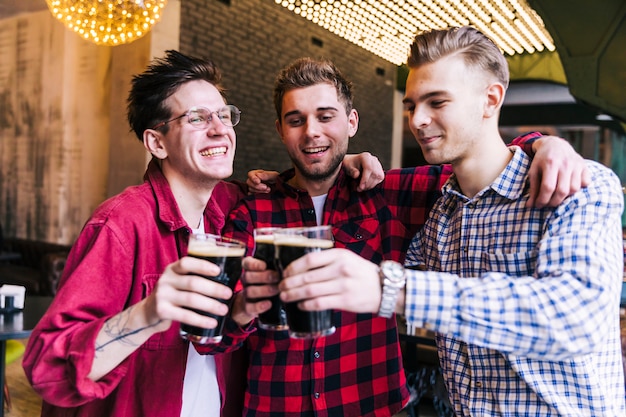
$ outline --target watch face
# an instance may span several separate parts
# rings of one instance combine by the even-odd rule
[[[404,278],[404,268],[398,263],[390,261],[392,262],[385,262],[382,266],[386,278],[390,280],[394,283],[399,283],[403,282]]]

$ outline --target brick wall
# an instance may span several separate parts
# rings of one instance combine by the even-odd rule
[[[260,168],[282,170],[291,165],[274,127],[275,115],[272,100],[273,79],[278,71],[293,60],[302,56],[331,58],[355,85],[355,107],[360,113],[360,129],[351,141],[349,152],[369,151],[378,156],[386,168],[390,166],[393,101],[396,72],[396,66],[333,34],[314,23],[308,21],[270,0],[183,0],[181,6],[180,51],[184,53],[209,57],[222,69],[228,100],[242,109],[242,120],[236,128],[238,139],[234,178],[243,178],[249,169]]]

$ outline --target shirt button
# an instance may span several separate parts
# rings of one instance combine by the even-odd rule
[[[314,395],[315,399],[319,399],[320,398],[320,394],[319,392],[315,392]]]
[[[364,237],[360,234],[356,234],[355,237],[357,240],[362,240],[363,238]]]
[[[475,386],[478,388],[482,388],[483,386],[483,385],[481,381],[477,381],[476,383],[475,381]]]
[[[308,209],[307,212],[307,214],[312,215],[316,214],[315,213],[314,209]]]
[[[315,353],[314,351],[314,357],[317,359],[321,358],[320,357],[320,353],[316,351]]]

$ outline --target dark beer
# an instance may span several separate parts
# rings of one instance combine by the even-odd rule
[[[271,308],[265,312],[258,315],[259,322],[259,327],[270,330],[284,330],[288,329],[285,308],[278,294],[267,299],[272,302]],[[275,250],[273,234],[260,234],[255,234],[255,248],[253,257],[262,260],[266,263],[268,270],[276,270],[275,263]],[[256,229],[261,231],[264,229]],[[254,301],[261,301],[259,299]]]
[[[226,285],[233,291],[242,273],[242,259],[245,253],[245,246],[242,242],[224,240],[220,238],[219,242],[208,240],[196,240],[192,238],[189,243],[188,255],[194,257],[206,260],[217,265],[220,269],[220,274],[216,276],[202,276],[205,278]],[[198,343],[217,343],[221,341],[223,328],[225,320],[225,316],[219,316],[203,311],[195,309],[190,309],[197,313],[206,316],[216,319],[218,324],[214,329],[206,329],[188,325],[181,323],[180,330],[181,336],[191,341]],[[230,307],[231,299],[216,299]]]
[[[332,322],[332,310],[318,311],[304,311],[299,309],[296,302],[292,303],[284,303],[287,316],[287,320],[291,336],[297,338],[307,338],[323,336],[334,333],[335,329]],[[275,241],[277,266],[280,271],[284,270],[291,262],[309,253],[328,249],[333,247],[333,240],[307,238],[303,236],[294,235],[292,236],[282,236]]]

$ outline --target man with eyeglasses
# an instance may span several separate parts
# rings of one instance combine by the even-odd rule
[[[221,181],[232,174],[236,142],[234,127],[239,123],[241,113],[237,107],[226,103],[221,85],[221,74],[212,62],[187,56],[175,51],[167,51],[165,57],[154,60],[144,72],[134,77],[128,100],[128,122],[138,138],[152,155],[142,185],[130,187],[102,204],[87,222],[73,246],[53,303],[32,334],[23,362],[25,372],[34,388],[43,399],[42,416],[127,417],[175,416],[192,417],[220,416],[227,362],[224,355],[206,355],[237,348],[249,330],[248,324],[253,319],[241,307],[243,300],[238,297],[226,323],[223,346],[195,346],[180,338],[177,321],[204,328],[215,328],[215,319],[194,313],[190,308],[218,315],[229,313],[227,307],[215,299],[229,299],[233,294],[227,287],[199,277],[215,275],[220,271],[214,264],[186,256],[189,234],[197,232],[220,233],[227,214],[244,193],[238,185]],[[379,163],[374,157],[353,157],[355,166]]]
[[[229,299],[233,293],[227,287],[202,278],[197,275],[216,275],[216,265],[186,256],[188,236],[195,231],[220,233],[225,217],[234,203],[244,195],[237,185],[221,182],[232,174],[236,142],[234,127],[240,120],[240,110],[226,103],[220,83],[220,73],[213,63],[168,50],[165,57],[152,62],[145,72],[134,77],[128,100],[128,120],[138,138],[152,155],[142,185],[130,187],[102,204],[87,222],[72,248],[55,300],[30,337],[23,365],[34,388],[43,398],[42,416],[66,416],[219,416],[221,403],[217,380],[221,379],[220,355],[200,355],[193,346],[180,337],[176,321],[207,328],[215,327],[214,319],[197,314],[191,308],[219,315],[227,314],[227,307],[215,299]],[[245,335],[250,317],[234,317],[227,323],[224,337],[235,347]]]

